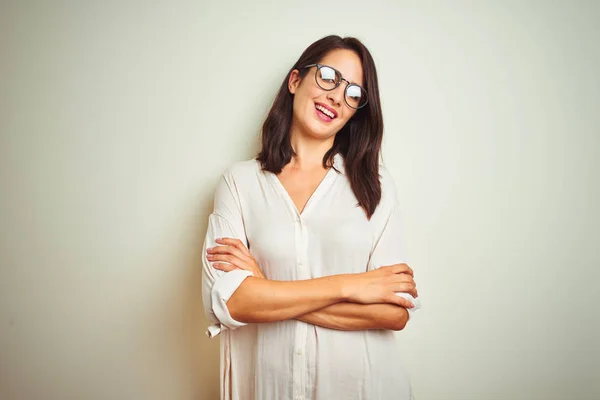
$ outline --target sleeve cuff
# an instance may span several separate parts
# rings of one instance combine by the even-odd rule
[[[207,333],[208,337],[213,337],[219,334],[223,328],[227,328],[233,330],[248,324],[233,319],[230,314],[226,304],[228,300],[246,278],[253,275],[250,271],[240,270],[239,269],[228,272],[216,280],[212,288],[211,296],[212,298],[212,309],[220,324],[216,324],[209,327]]]
[[[396,295],[404,298],[412,302],[414,306],[413,308],[407,309],[409,313],[409,319],[412,315],[412,313],[421,308],[421,302],[419,298],[415,298],[411,295],[407,293],[401,292],[396,292]]]
[[[219,324],[214,324],[209,326],[206,332],[205,332],[208,337],[212,339],[221,333],[221,325]]]

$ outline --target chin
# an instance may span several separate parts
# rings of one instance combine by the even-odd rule
[[[305,114],[301,117],[297,119],[303,121],[299,124],[302,128],[300,129],[308,136],[314,139],[321,140],[326,140],[330,139],[336,135],[341,128],[337,123],[332,123],[326,124],[317,118],[314,117],[312,108],[309,113]]]
[[[317,123],[310,125],[308,131],[312,137],[324,140],[326,140],[331,138],[335,136],[338,130],[333,130],[330,128],[328,129],[320,124],[319,124],[317,120]]]

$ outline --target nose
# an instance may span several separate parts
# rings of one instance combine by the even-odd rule
[[[344,95],[345,95],[345,86],[343,82],[339,85],[333,90],[327,92],[327,98],[333,101],[334,104],[339,106],[342,104]]]

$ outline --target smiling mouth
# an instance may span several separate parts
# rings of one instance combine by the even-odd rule
[[[329,122],[336,118],[336,114],[323,106],[319,104],[315,104],[315,108],[318,116],[323,120],[327,122]]]

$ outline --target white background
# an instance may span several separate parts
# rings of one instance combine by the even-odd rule
[[[384,159],[398,185],[403,206],[407,243],[424,307],[398,337],[418,400],[600,399],[599,287],[600,121],[600,3],[592,1],[356,1],[289,2],[49,2],[0,2],[0,400],[140,399],[216,399],[218,395],[218,340],[209,341],[203,334],[206,325],[201,306],[201,247],[217,178],[230,164],[255,156],[259,129],[276,91],[290,66],[310,43],[330,33],[358,36],[370,48],[378,68],[385,120]]]

